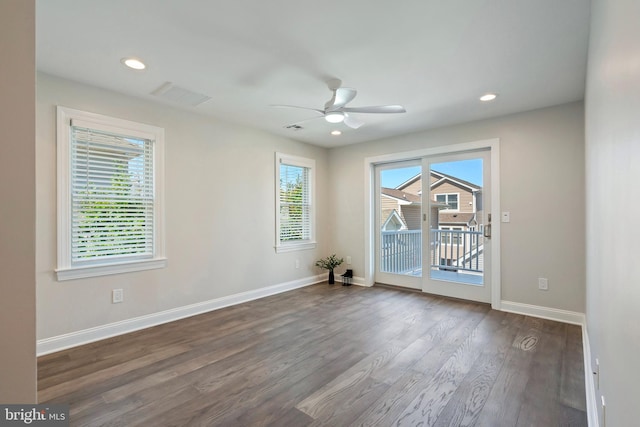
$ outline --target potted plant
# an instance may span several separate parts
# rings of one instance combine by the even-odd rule
[[[334,273],[334,268],[342,264],[344,260],[341,258],[337,258],[336,253],[329,256],[316,262],[316,266],[329,270],[329,279],[328,284],[335,284]]]

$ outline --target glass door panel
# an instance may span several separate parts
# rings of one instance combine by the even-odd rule
[[[376,282],[420,289],[423,268],[422,243],[422,223],[423,219],[422,204],[422,169],[420,160],[380,165],[376,166],[376,212],[375,216],[376,226]]]
[[[429,189],[424,192],[423,203],[428,209],[428,220],[424,226],[425,240],[423,249],[425,253],[425,270],[429,274],[424,274],[423,291],[477,301],[490,302],[491,298],[489,258],[491,241],[490,236],[490,210],[488,205],[490,182],[489,151],[426,157],[423,162],[423,169],[429,171]]]

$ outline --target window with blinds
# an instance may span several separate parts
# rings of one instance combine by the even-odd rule
[[[154,199],[153,164],[153,141],[76,126],[71,124],[71,254],[73,263],[89,260],[139,257],[146,258],[153,258]]]
[[[157,127],[58,106],[58,267],[56,271],[59,280],[63,280],[165,267],[167,262],[164,255],[163,181],[164,131]]]
[[[303,249],[315,247],[314,234],[314,217],[313,200],[314,172],[315,160],[276,153],[277,189],[276,199],[278,224],[277,228],[276,251],[283,251]]]
[[[298,240],[309,240],[311,232],[310,208],[309,168],[285,164],[280,164],[280,240],[284,242]]]

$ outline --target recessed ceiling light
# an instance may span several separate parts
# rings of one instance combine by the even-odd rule
[[[485,102],[487,101],[491,101],[497,98],[497,94],[491,93],[487,93],[479,98],[480,100]]]
[[[123,58],[122,57],[121,62],[122,63],[128,67],[137,70],[142,70],[146,68],[146,66],[141,60],[134,58]]]
[[[337,112],[332,112],[325,115],[325,120],[330,123],[338,123],[343,122],[345,118],[343,113]]]
[[[342,134],[343,133],[339,130],[333,130],[331,133],[331,135],[338,136]]]

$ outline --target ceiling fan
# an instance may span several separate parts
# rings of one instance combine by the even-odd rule
[[[341,87],[342,82],[338,79],[333,79],[328,82],[328,86],[332,93],[331,99],[326,102],[323,109],[319,109],[290,105],[271,105],[275,107],[295,108],[309,110],[319,113],[321,116],[303,120],[302,122],[319,118],[323,116],[328,123],[343,123],[354,130],[365,124],[348,113],[375,113],[379,114],[398,113],[402,113],[406,112],[405,108],[400,105],[367,106],[363,107],[347,107],[346,105],[354,99],[358,92],[354,88]],[[294,126],[290,124],[288,127]]]

